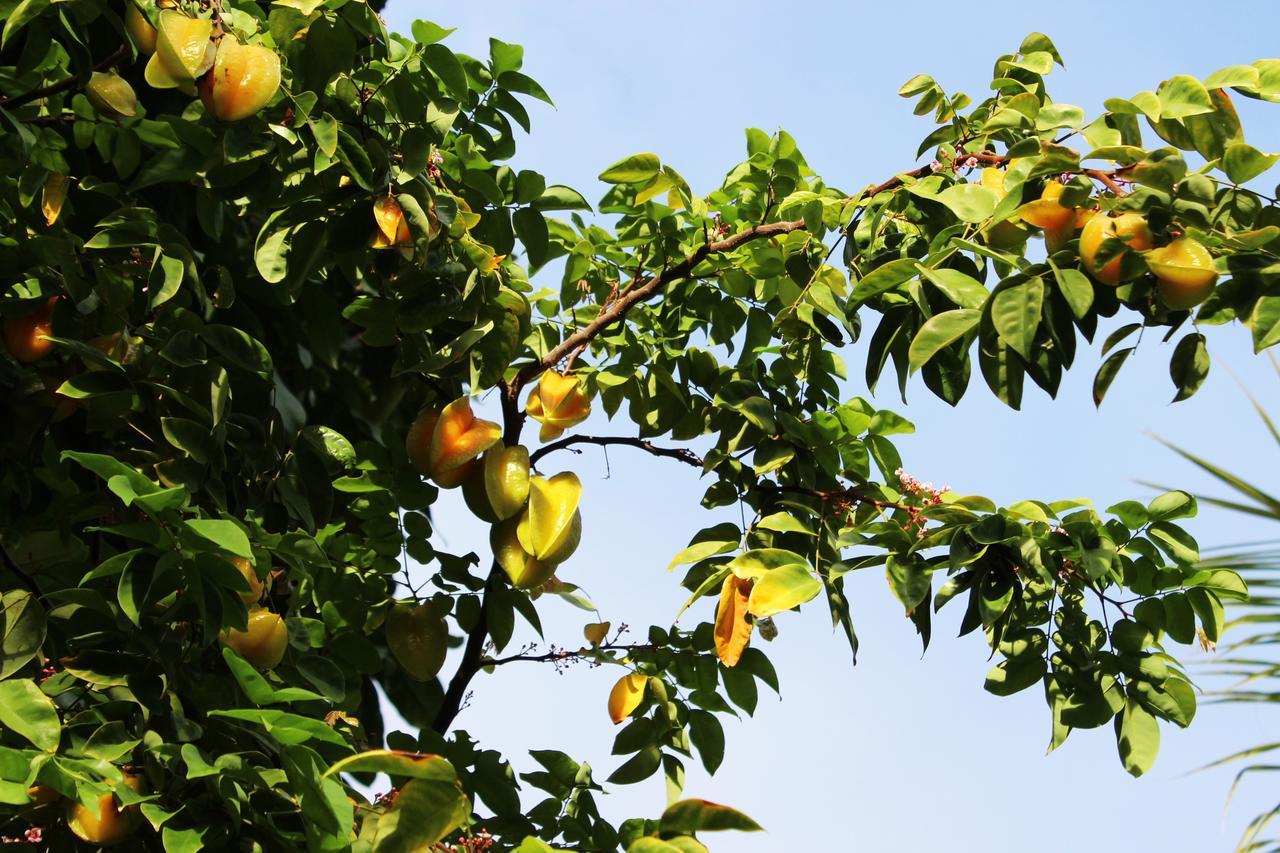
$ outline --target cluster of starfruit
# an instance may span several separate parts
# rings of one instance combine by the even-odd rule
[[[1022,204],[1013,216],[988,228],[982,236],[995,248],[1013,248],[1021,245],[1034,233],[1041,232],[1050,255],[1065,248],[1071,240],[1078,238],[1080,258],[1084,271],[1101,284],[1115,287],[1149,272],[1155,277],[1158,297],[1171,310],[1187,310],[1205,301],[1213,291],[1218,277],[1209,250],[1191,237],[1175,236],[1165,245],[1157,246],[1145,217],[1135,212],[1111,216],[1100,212],[1088,196],[1073,203],[1067,185],[1052,179],[1046,183],[1039,198]],[[981,184],[1002,199],[1006,196],[1006,172],[991,166],[982,170]]]
[[[406,452],[417,470],[443,488],[461,487],[466,504],[477,517],[492,524],[490,539],[494,557],[517,589],[535,589],[551,579],[557,566],[572,555],[580,542],[582,484],[576,474],[566,471],[547,478],[531,473],[530,452],[523,445],[503,446],[500,425],[475,417],[468,398],[457,399],[440,410],[425,410],[413,421],[406,439]],[[577,377],[548,371],[531,392],[526,411],[543,424],[543,441],[561,435],[564,429],[583,421],[591,411],[589,401]]]
[[[199,95],[209,113],[221,121],[235,122],[256,114],[274,98],[281,84],[281,62],[278,54],[261,44],[244,44],[213,17],[204,17],[197,9],[183,10],[175,0],[128,0],[124,25],[138,50],[149,57],[143,77],[154,89],[177,89],[191,96]],[[136,94],[127,80],[114,71],[94,72],[85,90],[88,100],[100,113],[115,118],[134,116],[138,107]]]

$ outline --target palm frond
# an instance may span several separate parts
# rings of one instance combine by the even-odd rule
[[[1211,704],[1249,703],[1280,706],[1280,654],[1274,651],[1280,644],[1280,632],[1272,629],[1280,620],[1280,540],[1271,540],[1208,549],[1198,569],[1235,571],[1246,580],[1250,593],[1247,602],[1233,606],[1224,630],[1233,638],[1220,646],[1221,656],[1207,667],[1211,676],[1231,680],[1230,687],[1206,695]],[[1239,476],[1157,435],[1157,440],[1231,490],[1234,497],[1196,496],[1204,503],[1241,514],[1280,523],[1280,499]],[[1246,762],[1233,781],[1227,797],[1227,806],[1244,779],[1280,771],[1280,765],[1257,760],[1280,751],[1280,742],[1259,744],[1227,756],[1200,769],[1238,762]],[[1280,853],[1280,837],[1273,828],[1280,813],[1280,803],[1253,818],[1237,844],[1237,853],[1264,851]],[[1245,393],[1275,443],[1280,447],[1280,430],[1256,398],[1245,389]],[[1271,355],[1271,363],[1280,377],[1280,363]]]

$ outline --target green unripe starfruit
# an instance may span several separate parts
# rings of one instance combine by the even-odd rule
[[[152,54],[156,51],[157,32],[141,9],[135,4],[134,0],[126,0],[125,26],[129,34],[140,51],[145,54]]]
[[[385,623],[385,630],[388,647],[399,664],[412,679],[419,681],[427,681],[435,677],[442,667],[446,657],[448,638],[447,624],[435,603],[427,602],[415,606],[403,603],[396,604],[388,614]]]
[[[581,516],[578,508],[582,493],[582,485],[577,475],[571,472],[563,472],[550,478],[531,477],[528,506],[520,517],[517,529],[518,540],[524,550],[539,560],[556,564],[568,559],[577,548],[581,535]]]
[[[514,517],[491,527],[490,542],[495,560],[507,574],[514,587],[524,590],[540,587],[553,576],[556,565],[536,559],[521,546],[518,535],[519,520]]]
[[[485,452],[480,466],[463,485],[463,494],[467,504],[478,517],[491,523],[508,519],[517,514],[522,510],[529,496],[530,466],[528,449],[522,446],[508,447],[495,446]]]
[[[115,72],[95,72],[91,76],[90,81],[85,90],[86,97],[98,113],[113,118],[133,117],[137,110],[137,97],[131,86],[125,79]]]
[[[216,48],[211,40],[212,22],[208,19],[189,17],[170,8],[160,11],[155,52],[147,63],[144,73],[145,81],[154,88],[178,88],[189,94],[195,94],[194,81],[213,66],[216,55]]]

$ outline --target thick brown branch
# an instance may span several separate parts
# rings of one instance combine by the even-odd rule
[[[720,240],[704,243],[682,261],[654,275],[643,283],[629,289],[588,324],[568,337],[539,360],[521,370],[512,384],[516,392],[539,374],[557,364],[580,347],[590,342],[608,327],[622,319],[635,304],[646,300],[661,290],[669,283],[689,278],[697,265],[712,255],[729,252],[751,241],[787,234],[804,228],[804,220],[789,220],[758,225]]]
[[[84,82],[83,78],[77,77],[71,77],[50,85],[22,94],[0,99],[0,107],[11,109],[35,101],[43,99],[78,86]],[[122,60],[127,54],[126,46],[122,45],[112,53],[94,66],[94,70],[101,70]]]
[[[461,708],[470,681],[479,670],[485,642],[488,635],[487,614],[493,585],[500,582],[501,570],[495,563],[487,579],[481,608],[477,623],[469,633],[461,662],[449,683],[432,727],[434,731],[442,735],[447,733]]]
[[[541,458],[554,451],[569,448],[577,444],[589,444],[601,446],[623,445],[637,448],[656,456],[672,458],[695,467],[702,467],[704,460],[685,448],[671,448],[659,447],[644,439],[624,437],[576,435],[553,442],[535,451],[530,457],[530,463],[535,466]]]
[[[1086,169],[1082,172],[1089,177],[1097,180],[1113,192],[1116,196],[1122,196],[1127,195],[1127,190],[1112,178],[1124,169],[1118,169],[1113,171],[1109,171],[1096,169]]]

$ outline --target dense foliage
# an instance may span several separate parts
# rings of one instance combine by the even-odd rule
[[[1172,646],[1218,638],[1223,598],[1245,593],[1235,573],[1198,570],[1196,542],[1176,523],[1196,510],[1182,491],[1098,511],[1081,500],[1010,505],[928,488],[906,475],[891,437],[914,429],[903,417],[846,394],[849,347],[862,336],[867,387],[888,368],[903,390],[913,374],[951,403],[967,390],[974,359],[987,387],[1016,409],[1027,378],[1050,394],[1105,317],[1122,316],[1094,385],[1099,402],[1147,327],[1172,340],[1171,372],[1179,398],[1195,393],[1209,367],[1204,326],[1242,320],[1261,349],[1280,341],[1280,214],[1272,200],[1244,187],[1277,159],[1245,144],[1231,95],[1280,100],[1280,60],[1230,67],[1205,79],[1175,76],[1088,119],[1081,108],[1051,101],[1043,81],[1061,57],[1039,33],[995,63],[990,96],[974,101],[921,75],[902,88],[937,125],[917,150],[929,163],[848,193],[814,175],[790,135],[747,131],[747,157],[703,195],[654,154],[635,154],[601,173],[610,188],[594,211],[580,193],[513,165],[515,127],[530,128],[525,102],[549,96],[521,70],[522,49],[494,39],[486,60],[452,53],[445,28],[420,20],[404,38],[358,0],[4,2],[0,43],[4,359],[0,359],[0,519],[4,613],[0,684],[0,793],[7,837],[41,839],[55,849],[117,841],[145,849],[330,850],[704,850],[699,831],[757,828],[736,810],[679,796],[686,760],[716,770],[727,746],[718,716],[755,709],[759,683],[777,689],[776,673],[752,637],[789,609],[823,610],[858,650],[843,583],[850,571],[881,570],[927,646],[932,612],[955,599],[999,659],[985,685],[996,694],[1043,688],[1056,747],[1075,729],[1113,725],[1123,765],[1139,775],[1156,759],[1161,720],[1188,726],[1197,702]],[[533,750],[539,769],[524,773],[453,724],[473,677],[499,663],[519,618],[538,629],[542,594],[574,595],[572,558],[589,489],[552,454],[578,443],[616,444],[704,472],[706,508],[742,504],[746,523],[703,528],[674,560],[691,595],[682,627],[652,626],[641,643],[621,644],[597,623],[577,656],[618,669],[608,708],[620,728],[610,785],[665,775],[672,803],[660,818],[613,824],[599,816],[592,770],[559,750]],[[431,511],[441,488],[458,486],[495,534],[460,556],[433,545]],[[615,435],[586,436],[577,428],[594,405],[620,425]],[[350,783],[389,772],[395,791],[370,803]],[[475,418],[467,399],[490,393],[502,401],[501,425]],[[385,731],[378,688],[418,732]],[[557,287],[536,289],[528,277],[543,267],[563,271]],[[427,568],[427,586],[408,585],[409,561]]]

